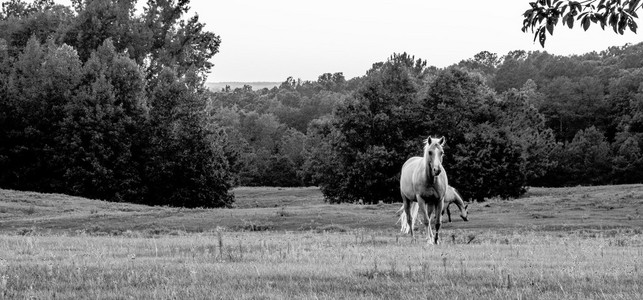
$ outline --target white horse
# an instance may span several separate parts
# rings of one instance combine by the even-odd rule
[[[439,231],[441,224],[441,213],[444,207],[444,201],[448,185],[448,181],[446,173],[442,165],[443,153],[444,137],[437,139],[430,136],[425,140],[424,154],[423,157],[413,157],[407,160],[402,168],[400,180],[400,190],[403,203],[402,207],[403,211],[399,220],[402,224],[402,230],[406,232],[410,232],[411,236],[415,239],[413,225],[414,218],[406,216],[413,216],[411,213],[411,204],[416,201],[422,214],[423,219],[423,223],[426,227],[427,235],[427,243],[439,244]],[[436,217],[435,228],[435,238],[430,227],[430,218],[434,211]]]

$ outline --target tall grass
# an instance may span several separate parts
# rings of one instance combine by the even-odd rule
[[[506,233],[473,232],[475,240],[456,230],[444,230],[444,245],[428,246],[422,243],[409,244],[410,238],[372,231],[348,232],[213,232],[187,235],[146,237],[134,234],[118,236],[0,236],[0,298],[34,298],[39,299],[82,298],[112,299],[117,298],[153,299],[339,299],[408,299],[444,297],[460,299],[485,298],[508,299],[643,299],[643,236],[629,232],[592,236],[583,233],[567,234],[543,234],[534,232]]]

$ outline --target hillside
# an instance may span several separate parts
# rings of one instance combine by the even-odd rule
[[[242,187],[234,190],[237,200],[235,209],[187,209],[164,207],[153,207],[123,203],[114,203],[56,194],[46,194],[5,190],[0,190],[0,233],[81,232],[101,234],[119,234],[129,230],[160,233],[209,231],[221,228],[234,231],[280,230],[336,230],[369,229],[394,233],[398,231],[396,212],[401,204],[389,204],[368,206],[351,204],[331,205],[324,203],[321,193],[317,188],[294,188]],[[512,231],[534,230],[539,231],[554,231],[623,229],[640,231],[643,226],[641,211],[643,207],[643,184],[631,185],[559,188],[533,188],[522,198],[508,201],[494,200],[469,205],[469,222],[463,222],[458,216],[457,208],[452,206],[453,223],[444,225],[445,229]]]

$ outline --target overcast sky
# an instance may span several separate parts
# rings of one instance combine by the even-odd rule
[[[222,40],[220,51],[211,61],[215,64],[208,81],[283,81],[289,76],[306,80],[315,80],[323,73],[343,72],[346,78],[364,75],[373,63],[386,60],[391,54],[405,52],[428,61],[429,65],[444,67],[468,58],[483,50],[503,55],[512,50],[543,50],[538,43],[533,41],[533,34],[521,32],[522,14],[529,6],[529,0],[503,0],[491,1],[469,0],[451,1],[417,0],[377,1],[337,0],[312,1],[300,0],[230,0],[226,1],[192,0],[190,15],[197,12],[206,29],[220,36]],[[577,26],[571,30],[559,25],[548,39],[544,51],[564,55],[600,51],[612,46],[643,42],[643,36],[628,32],[622,37],[611,30],[603,31],[595,24],[585,33],[576,22]]]

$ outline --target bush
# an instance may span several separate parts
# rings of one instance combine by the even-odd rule
[[[505,128],[495,128],[487,124],[482,124],[475,127],[465,135],[464,143],[456,145],[458,152],[454,156],[453,173],[449,173],[454,180],[449,180],[450,184],[458,187],[458,191],[466,198],[470,198],[479,201],[489,197],[499,196],[503,198],[516,197],[524,193],[527,179],[523,168],[522,151],[521,147],[513,142],[510,137],[511,133]]]

